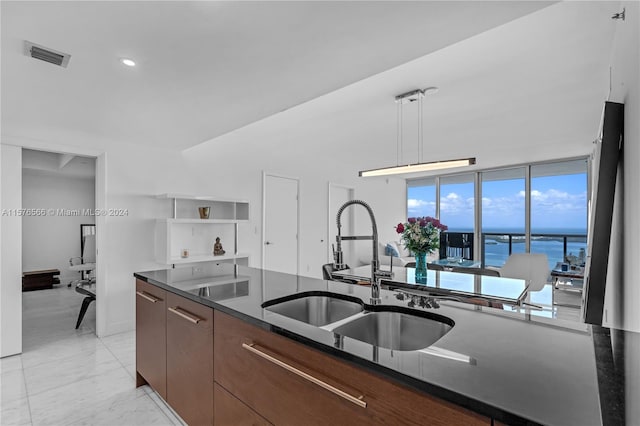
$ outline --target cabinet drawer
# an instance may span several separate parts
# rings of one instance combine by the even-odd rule
[[[140,280],[136,280],[136,357],[137,385],[140,386],[146,382],[159,394],[166,400],[166,357],[165,353],[166,343],[166,291]]]
[[[449,403],[395,384],[330,356],[216,311],[214,336],[215,344],[214,372],[215,380],[227,390],[273,424],[324,424],[405,424],[460,425],[491,424],[489,419]]]
[[[213,425],[213,309],[168,292],[167,294],[166,317],[167,325],[166,367],[167,373],[167,403],[190,425]]]
[[[215,382],[214,384],[214,422],[215,426],[234,426],[238,425],[253,426],[264,426],[271,424],[263,418],[241,401],[236,398]]]

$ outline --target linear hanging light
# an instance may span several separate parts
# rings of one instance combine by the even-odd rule
[[[476,163],[476,158],[465,158],[467,159],[462,159],[411,164],[368,170],[359,172],[359,177],[367,177],[400,174],[422,172],[458,167],[462,167],[472,165]]]
[[[418,89],[396,96],[395,100],[398,110],[397,160],[396,166],[367,170],[358,172],[360,177],[370,177],[431,171],[472,165],[477,163],[475,157],[460,159],[440,161],[422,162],[423,154],[423,99],[425,94],[436,93],[439,89],[435,87],[429,87],[425,89]],[[400,161],[402,154],[402,108],[405,103],[414,102],[419,100],[419,120],[418,139],[419,163],[400,165]]]

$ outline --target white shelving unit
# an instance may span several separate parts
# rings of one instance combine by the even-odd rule
[[[181,194],[161,194],[156,198],[171,200],[173,213],[173,217],[156,219],[156,236],[155,253],[157,262],[169,265],[189,264],[200,262],[221,262],[248,265],[248,255],[238,252],[238,223],[248,222],[249,216],[249,201],[196,196]],[[213,247],[216,237],[220,238],[226,254],[217,256],[213,256]],[[210,211],[209,219],[199,219],[198,207],[209,207]],[[181,257],[184,250],[188,250],[188,257]]]

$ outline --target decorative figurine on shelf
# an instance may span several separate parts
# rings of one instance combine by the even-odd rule
[[[220,256],[225,254],[225,249],[224,251],[220,241],[220,237],[216,237],[216,238],[213,251],[214,256]]]

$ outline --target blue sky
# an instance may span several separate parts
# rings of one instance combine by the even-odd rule
[[[560,229],[582,230],[586,232],[587,222],[587,180],[585,174],[564,175],[532,178],[532,230]],[[506,229],[524,232],[524,179],[491,181],[483,183],[483,229]],[[441,185],[441,221],[452,229],[471,229],[473,225],[474,196],[473,182],[460,184]],[[435,186],[408,188],[408,216],[435,216]]]

